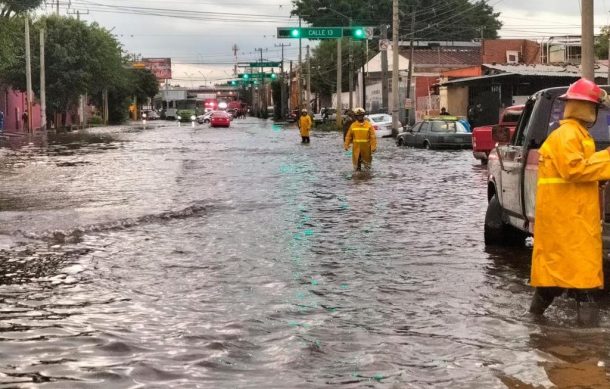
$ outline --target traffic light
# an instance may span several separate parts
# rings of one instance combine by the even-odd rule
[[[238,78],[242,79],[247,80],[250,78],[250,74],[248,73],[241,73],[243,74],[238,74]]]
[[[271,79],[274,80],[277,78],[277,74],[273,73],[271,73],[270,76]]]
[[[352,39],[359,40],[367,39],[366,32],[363,27],[344,27],[343,30],[343,36],[346,37],[351,37]]]
[[[302,35],[301,34],[300,28],[296,27],[278,27],[277,30],[277,38],[298,38]]]
[[[236,86],[237,84],[237,80],[231,80],[231,83],[230,81],[231,86]]]

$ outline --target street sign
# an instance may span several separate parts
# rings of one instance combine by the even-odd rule
[[[278,74],[274,73],[241,73],[243,74],[238,74],[238,78],[246,80],[251,79],[260,79],[264,77],[264,78],[269,79],[276,79]]]
[[[277,27],[277,38],[289,38],[296,39],[300,38],[313,39],[337,39],[343,37],[351,37],[354,39],[362,40],[367,38],[367,30],[362,27],[304,27],[300,28],[296,27]]]
[[[253,63],[249,63],[249,67],[278,67],[282,64],[279,62],[251,62]]]
[[[301,28],[301,35],[303,38],[314,39],[335,39],[340,38],[344,35],[341,27],[307,27],[305,28]]]

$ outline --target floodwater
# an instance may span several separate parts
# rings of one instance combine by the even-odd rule
[[[297,130],[256,119],[235,120],[230,129],[162,123],[128,127],[117,127],[31,139],[5,138],[0,149],[0,248],[0,387],[23,388],[490,388],[608,388],[609,339],[608,303],[604,303],[601,328],[578,328],[573,301],[561,298],[539,322],[526,316],[531,290],[527,284],[530,248],[485,249],[482,233],[486,201],[486,172],[468,151],[427,151],[396,147],[391,139],[381,139],[371,174],[352,174],[350,157],[343,152],[339,133],[313,133],[310,145],[301,145]]]

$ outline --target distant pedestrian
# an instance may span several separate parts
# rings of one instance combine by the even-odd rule
[[[311,118],[308,114],[308,112],[306,109],[302,109],[300,117],[297,124],[302,138],[302,143],[310,144],[310,131],[312,126],[312,122]]]
[[[29,131],[28,118],[28,112],[29,111],[25,110],[22,115],[22,128],[27,131]]]
[[[447,111],[445,107],[442,107],[440,111],[440,115],[443,116],[451,116],[451,114]]]

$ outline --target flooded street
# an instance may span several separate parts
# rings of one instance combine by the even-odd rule
[[[526,315],[532,291],[528,284],[530,248],[486,249],[482,239],[486,203],[486,171],[469,151],[430,151],[396,147],[392,139],[380,139],[371,174],[352,175],[351,157],[343,152],[341,134],[313,132],[310,145],[301,145],[297,129],[252,118],[234,121],[228,130],[158,122],[146,128],[114,127],[26,141],[5,138],[0,154],[0,210],[0,388],[307,388],[331,387],[418,388],[610,388],[608,370],[610,347],[608,303],[603,304],[602,328],[584,329],[575,326],[575,302],[562,298],[550,308],[544,321],[534,321]]]

